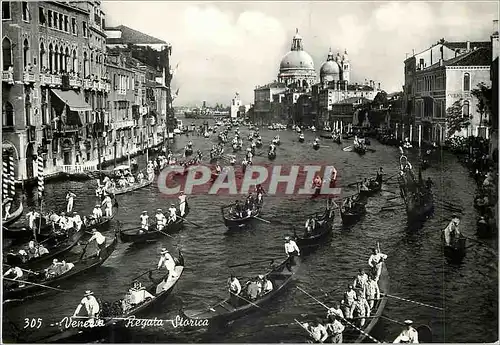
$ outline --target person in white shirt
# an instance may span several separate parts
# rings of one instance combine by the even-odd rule
[[[147,211],[143,211],[141,215],[140,214],[141,225],[141,229],[147,231],[148,231],[149,227],[149,217],[147,213]]]
[[[174,260],[166,248],[163,248],[160,254],[161,254],[158,264],[157,270],[163,267],[167,269],[169,272],[169,277],[175,277],[175,269],[176,265]]]
[[[380,298],[380,292],[378,284],[373,275],[370,275],[366,286],[366,296],[371,310],[374,306],[375,300],[381,299]]]
[[[81,218],[79,214],[76,213],[78,212],[73,212],[73,221],[77,230],[80,230],[83,223]]]
[[[305,323],[303,325],[308,331],[313,340],[318,343],[322,343],[328,338],[328,334],[326,328],[317,320],[310,323],[311,324]]]
[[[163,229],[166,224],[166,218],[162,212],[162,210],[161,209],[157,209],[157,212],[155,216],[157,225],[157,229],[160,231]]]
[[[285,253],[286,253],[288,257],[295,256],[300,256],[300,251],[296,243],[288,236],[286,236],[285,239],[286,243],[285,244]]]
[[[353,312],[356,306],[355,300],[356,301],[357,300],[357,296],[355,291],[354,290],[352,285],[349,285],[347,290],[344,295],[344,300],[346,308],[345,309],[345,318],[352,318],[353,316]]]
[[[356,308],[355,308],[358,312],[358,317],[360,317],[360,326],[363,327],[366,321],[365,317],[369,317],[371,311],[368,303],[365,297],[365,293],[361,293],[357,295]]]
[[[372,269],[375,274],[375,280],[378,281],[382,270],[383,262],[387,259],[387,255],[380,252],[380,249],[374,248],[372,250],[372,254],[369,259],[368,262],[369,265]]]
[[[86,310],[87,314],[87,316],[91,319],[97,318],[99,314],[100,310],[100,308],[99,304],[97,300],[93,295],[93,291],[87,290],[84,297],[81,301],[80,303],[75,310],[73,317],[77,317],[81,310],[82,306],[84,306]]]
[[[31,209],[31,211],[26,214],[26,216],[28,220],[28,224],[29,228],[33,231],[35,231],[37,227],[36,225],[36,221],[40,216],[40,214],[33,209]]]
[[[272,291],[273,289],[273,285],[271,281],[266,277],[264,277],[262,281],[262,294],[264,295]]]
[[[92,236],[91,237],[88,241],[88,243],[92,242],[94,240],[96,241],[98,248],[97,254],[100,258],[100,254],[102,250],[103,248],[104,250],[106,243],[106,237],[104,236],[99,232],[95,229],[92,229],[91,232],[92,232]]]
[[[13,199],[11,198],[7,198],[3,201],[4,213],[4,220],[8,219],[10,216],[10,211],[12,204]]]
[[[67,204],[67,211],[65,211],[69,213],[73,211],[74,198],[77,196],[70,190],[69,190],[66,196]]]
[[[65,230],[67,225],[67,218],[64,212],[62,212],[58,223],[59,227],[61,230]]]
[[[333,317],[336,315],[340,317],[342,319],[344,318],[344,314],[342,311],[338,302],[335,302],[334,307],[330,308],[327,313],[327,319],[332,320],[333,322]]]
[[[102,215],[102,210],[99,204],[96,204],[93,210],[93,216],[96,220],[97,222],[101,219],[103,214]]]
[[[105,205],[105,216],[111,218],[112,216],[112,201],[109,195],[105,197],[102,203],[102,205]]]
[[[240,300],[238,296],[241,292],[242,288],[240,283],[238,279],[232,274],[231,273],[231,277],[228,280],[228,284],[229,288],[231,305],[235,308],[239,306],[239,302]]]
[[[12,278],[9,279],[17,280],[23,277],[23,270],[20,268],[16,266],[14,267],[12,267],[5,272],[4,277],[6,277],[13,274],[16,275]],[[19,287],[23,287],[25,286],[24,283],[20,283],[19,286]]]
[[[179,197],[178,196],[179,202],[180,217],[184,217],[186,208],[186,196],[183,191],[181,191]]]
[[[329,323],[326,325],[326,329],[329,334],[331,338],[331,343],[342,343],[343,341],[343,332],[345,328],[345,327],[339,320],[340,317],[338,315],[334,315],[334,319],[333,322]]]
[[[169,223],[174,223],[177,219],[177,211],[174,204],[171,204],[171,207],[169,209]]]
[[[365,272],[364,269],[359,269],[359,273],[354,280],[353,287],[356,288],[362,288],[367,284],[368,280],[368,276]]]
[[[419,343],[418,336],[418,332],[412,327],[413,321],[409,320],[407,320],[403,323],[405,323],[406,327],[394,341],[393,343],[402,343],[407,340],[408,338],[407,343]]]

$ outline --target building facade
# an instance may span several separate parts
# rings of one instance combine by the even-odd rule
[[[90,29],[91,15],[95,27],[102,27],[104,18],[100,9],[100,1],[86,3],[46,2],[2,2],[2,49],[3,61],[2,84],[3,130],[3,157],[13,155],[15,163],[15,180],[26,180],[36,176],[36,157],[42,156],[46,174],[57,171],[62,167],[67,167],[97,158],[97,142],[96,135],[102,123],[100,115],[92,111],[96,108],[102,112],[110,87],[103,73],[105,71],[103,51],[96,48],[102,43],[101,34],[95,34]],[[95,97],[89,97],[91,93],[100,95],[100,101]],[[90,4],[95,12],[90,13]]]

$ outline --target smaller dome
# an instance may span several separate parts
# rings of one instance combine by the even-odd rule
[[[320,69],[320,76],[333,75],[339,75],[340,73],[340,68],[337,62],[332,60],[324,62]]]

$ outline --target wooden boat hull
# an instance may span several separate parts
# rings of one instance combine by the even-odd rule
[[[123,231],[120,231],[120,240],[125,243],[144,244],[150,242],[155,242],[158,238],[166,236],[160,232],[153,229],[156,228],[156,225],[152,225],[150,231],[146,232],[140,233],[141,228],[139,227],[135,229]],[[178,231],[182,228],[184,224],[184,220],[181,218],[177,218],[175,222],[169,225],[162,230],[163,233],[170,233]],[[187,213],[183,216],[186,217]]]
[[[22,202],[21,202],[17,209],[12,213],[11,214],[9,218],[5,219],[2,223],[3,226],[9,226],[9,225],[14,223],[22,216],[23,212],[23,206]]]
[[[444,254],[447,259],[452,262],[458,263],[462,261],[466,255],[466,238],[464,237],[463,236],[457,239],[455,245],[447,245],[445,242],[444,235],[442,235],[442,242]]]
[[[76,263],[74,267],[69,271],[50,280],[35,282],[49,286],[53,286],[63,281],[74,277],[78,275],[100,266],[106,261],[116,248],[118,241],[116,235],[111,244],[106,247],[104,253],[101,252],[103,258],[94,257],[85,259]],[[26,297],[39,290],[43,289],[42,287],[31,285],[26,285],[25,287],[6,290],[4,287],[4,299],[9,299]]]
[[[324,214],[320,217],[319,221],[322,222],[313,234],[309,236],[299,236],[295,235],[295,241],[301,251],[305,251],[309,248],[317,246],[324,242],[327,237],[332,233],[332,227],[334,220],[334,210],[332,209],[330,210],[325,210]]]
[[[366,209],[364,205],[362,205],[354,212],[348,211],[350,212],[343,212],[341,209],[341,213],[342,223],[344,225],[351,225],[359,221],[366,213]]]
[[[257,217],[259,216],[261,212],[261,208],[259,207],[256,212],[255,212],[250,216],[245,217],[243,218],[239,218],[239,219],[223,217],[225,226],[230,229],[234,229],[242,227],[251,222]]]
[[[358,146],[354,146],[353,148],[354,152],[358,153],[360,155],[364,155],[366,153],[366,149],[362,147]]]
[[[321,145],[313,145],[313,149],[317,151],[318,149],[319,151],[320,146]]]
[[[109,192],[114,195],[119,195],[135,191],[136,190],[141,189],[150,185],[151,185],[154,179],[150,179],[152,180],[147,180],[138,184],[131,186],[123,188],[119,188],[111,189]],[[161,171],[161,169],[158,170]]]
[[[273,153],[269,152],[268,155],[268,159],[270,160],[274,160],[276,157],[276,153]]]
[[[365,191],[361,190],[359,193],[361,198],[362,197],[368,197],[373,195],[381,191],[382,187],[382,183],[379,183],[382,181],[377,181],[379,182],[377,186],[373,188],[369,188],[369,190]]]
[[[298,141],[301,143],[302,143],[306,140],[303,138],[302,138],[299,137]]]

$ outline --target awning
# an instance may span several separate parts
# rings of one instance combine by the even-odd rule
[[[56,89],[52,89],[52,92],[62,101],[67,104],[71,111],[77,111],[75,112],[86,111],[92,111],[91,106],[84,101],[82,96],[72,90],[64,91]]]

